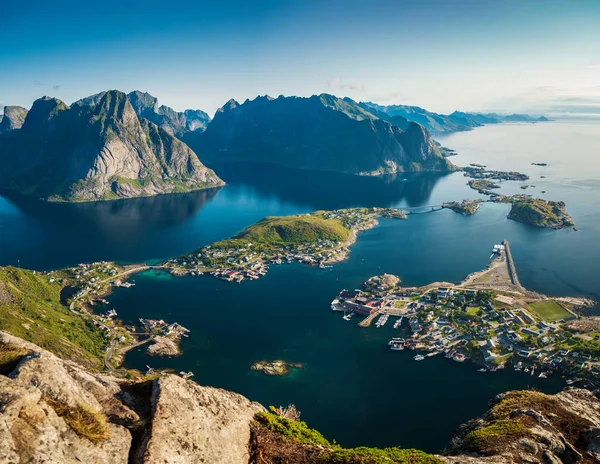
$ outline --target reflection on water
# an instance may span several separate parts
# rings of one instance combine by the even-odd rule
[[[18,265],[38,269],[49,269],[98,260],[112,260],[127,262],[164,259],[194,250],[200,246],[232,235],[266,216],[305,213],[320,209],[331,209],[355,206],[385,206],[404,205],[417,206],[427,204],[436,185],[443,175],[431,174],[404,176],[362,177],[320,172],[310,172],[247,164],[242,166],[223,166],[217,171],[228,183],[227,187],[183,194],[162,195],[146,198],[84,203],[50,203],[6,192],[0,199],[0,228],[6,232],[0,235],[0,265]]]
[[[215,169],[226,182],[232,184],[249,186],[259,194],[265,196],[277,196],[280,200],[309,205],[313,209],[333,209],[357,206],[373,207],[371,206],[390,207],[403,203],[409,207],[427,205],[434,188],[440,179],[449,175],[448,173],[411,173],[380,176],[356,176],[318,171],[297,170],[262,164],[237,163],[216,165]]]

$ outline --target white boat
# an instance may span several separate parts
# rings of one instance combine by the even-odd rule
[[[572,385],[575,381],[571,379],[569,379],[566,381],[567,385]]]
[[[425,359],[425,357],[424,356],[419,354],[418,356],[417,354],[414,358],[415,361],[421,361]]]
[[[478,369],[478,372],[487,372],[487,369],[485,368],[482,368]]]
[[[525,373],[528,373],[529,372],[529,368],[527,367],[525,367],[524,370]]]
[[[547,377],[547,373],[543,372],[541,372],[538,376],[538,378],[546,379]]]

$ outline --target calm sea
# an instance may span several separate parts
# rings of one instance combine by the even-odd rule
[[[480,373],[469,363],[460,364],[437,356],[415,363],[410,352],[391,352],[386,343],[395,331],[390,327],[362,329],[329,311],[329,303],[342,288],[354,288],[371,275],[384,272],[398,274],[406,285],[422,285],[434,280],[458,281],[487,264],[492,244],[509,239],[523,285],[544,294],[600,297],[600,130],[597,124],[552,123],[489,126],[439,139],[460,154],[452,159],[457,165],[479,163],[495,169],[516,170],[530,174],[530,182],[503,182],[501,193],[518,193],[522,184],[530,185],[526,192],[547,199],[564,200],[580,231],[540,230],[507,220],[508,205],[485,204],[473,217],[463,217],[449,211],[412,215],[405,221],[383,220],[377,228],[361,233],[348,261],[324,270],[294,265],[273,266],[267,276],[255,282],[225,283],[207,276],[174,278],[158,271],[135,275],[135,287],[115,291],[108,299],[121,318],[130,323],[139,317],[160,318],[181,323],[193,332],[183,343],[184,356],[168,359],[146,357],[140,349],[128,355],[127,365],[144,369],[146,365],[193,371],[198,382],[237,391],[268,406],[295,403],[308,423],[344,445],[405,446],[434,451],[444,448],[457,425],[484,411],[490,398],[503,390],[534,387],[553,393],[564,386],[557,376],[544,380],[511,371]],[[47,204],[12,195],[0,196],[0,263],[46,270],[88,261],[152,262],[181,254],[233,234],[267,215],[282,215],[353,206],[424,207],[481,195],[468,188],[462,174],[363,178],[247,165],[215,167],[229,185],[217,191],[89,204]],[[270,377],[248,370],[251,363],[263,359],[282,359],[305,364],[287,378]],[[533,161],[549,163],[547,167],[532,166]]]

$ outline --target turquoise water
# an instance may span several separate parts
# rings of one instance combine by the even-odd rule
[[[130,323],[141,317],[175,320],[193,331],[183,342],[183,357],[169,359],[149,358],[139,349],[129,354],[127,365],[142,368],[147,365],[193,371],[199,383],[235,390],[267,405],[297,404],[307,422],[344,445],[410,446],[433,451],[444,448],[457,425],[484,411],[491,396],[508,389],[534,387],[553,393],[563,386],[559,376],[543,380],[506,370],[494,373],[480,373],[469,363],[460,364],[438,356],[416,363],[409,352],[391,352],[386,344],[394,332],[390,324],[380,329],[360,329],[329,310],[329,303],[342,288],[354,288],[371,275],[387,271],[399,275],[406,285],[422,285],[434,280],[458,281],[487,264],[491,246],[504,238],[510,240],[522,284],[546,294],[600,297],[600,199],[600,130],[593,124],[538,124],[489,126],[443,138],[442,143],[460,152],[453,160],[456,164],[483,163],[493,168],[526,172],[531,176],[527,192],[549,199],[564,200],[580,231],[539,230],[506,219],[509,205],[485,204],[475,216],[464,217],[447,210],[410,216],[406,221],[383,220],[377,228],[361,233],[347,261],[324,270],[295,265],[276,266],[261,280],[231,285],[208,276],[175,278],[155,271],[134,276],[136,287],[116,290],[108,299],[121,318]],[[362,178],[252,166],[215,168],[229,185],[218,191],[92,204],[50,205],[14,196],[0,197],[0,264],[18,264],[40,270],[100,259],[134,262],[165,259],[231,235],[266,215],[280,215],[351,206],[427,206],[450,200],[481,197],[466,186],[466,178],[457,174]],[[248,369],[254,361],[280,358],[306,365],[288,378],[272,378]],[[500,192],[521,192],[520,183],[506,182]],[[548,162],[548,168],[531,166],[531,162]]]

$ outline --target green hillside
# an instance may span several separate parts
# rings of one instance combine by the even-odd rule
[[[103,348],[106,342],[103,333],[80,315],[74,313],[61,303],[61,292],[64,286],[57,281],[51,282],[49,276],[14,267],[0,267],[0,329],[15,336],[20,337],[54,353],[63,358],[74,360],[91,367],[98,367],[103,357]]]

